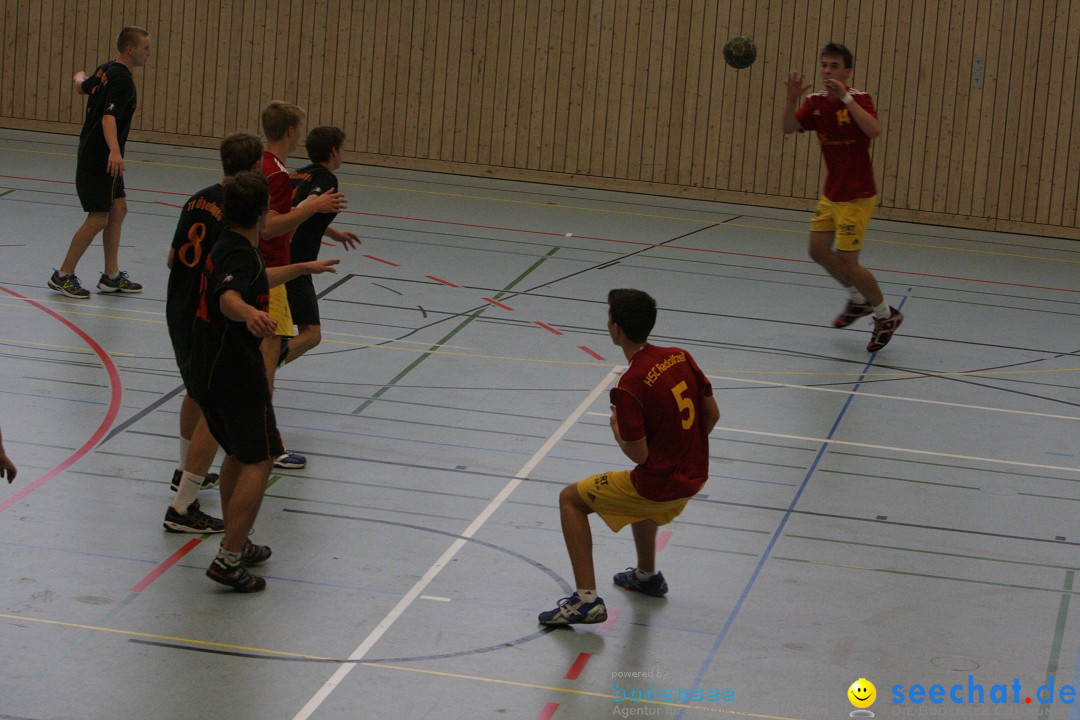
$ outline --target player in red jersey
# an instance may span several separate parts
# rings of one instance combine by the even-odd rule
[[[833,327],[841,328],[868,314],[874,314],[874,329],[867,350],[871,352],[883,349],[903,320],[903,315],[887,303],[873,274],[858,262],[877,194],[869,150],[871,140],[880,134],[881,126],[870,95],[846,85],[852,73],[853,59],[851,51],[845,45],[830,42],[820,52],[820,72],[825,90],[809,95],[799,106],[799,98],[812,87],[801,73],[791,72],[786,83],[786,101],[782,117],[782,129],[785,134],[809,130],[817,132],[827,170],[825,185],[810,226],[809,255],[848,291],[849,299],[841,313],[833,320]]]
[[[614,583],[660,598],[669,590],[663,575],[655,570],[655,548],[658,526],[669,523],[682,512],[689,499],[700,491],[708,476],[708,436],[720,417],[710,383],[688,352],[676,347],[657,347],[647,342],[656,318],[656,301],[640,290],[615,289],[608,294],[609,311],[608,328],[613,343],[620,347],[630,365],[610,394],[612,413],[610,422],[614,438],[626,456],[636,463],[634,469],[601,473],[564,487],[559,498],[563,532],[578,590],[552,610],[539,614],[539,623],[550,625],[603,622],[608,616],[602,598],[598,597],[592,554],[592,538],[588,515],[596,512],[614,532],[630,523],[637,553],[637,567],[614,575]]]

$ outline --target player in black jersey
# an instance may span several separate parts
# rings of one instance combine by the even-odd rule
[[[224,228],[222,204],[223,182],[239,172],[257,170],[262,157],[263,145],[259,137],[247,133],[235,133],[223,139],[220,149],[224,180],[199,191],[185,203],[174,235],[167,262],[170,269],[167,293],[166,315],[169,332],[178,366],[187,386],[193,324],[199,300],[199,289],[204,262]],[[180,412],[180,458],[171,485],[176,494],[166,513],[163,525],[170,532],[213,533],[224,532],[224,521],[201,512],[197,497],[199,490],[217,487],[218,475],[208,473],[219,446],[207,427],[198,404],[187,394],[182,400]]]
[[[220,485],[226,532],[220,550],[206,572],[211,579],[243,593],[263,590],[266,581],[246,569],[270,558],[270,548],[252,543],[248,537],[258,513],[273,460],[282,452],[260,345],[263,337],[274,336],[276,322],[268,311],[270,287],[307,273],[335,272],[336,259],[293,264],[267,269],[257,244],[269,213],[269,183],[259,172],[242,172],[225,182],[222,206],[226,226],[204,263],[187,372],[189,392],[202,408],[208,427],[227,454],[222,464]]]
[[[311,164],[292,173],[289,177],[294,189],[293,204],[297,205],[310,197],[338,191],[338,181],[334,173],[342,165],[345,134],[339,127],[321,126],[309,131],[305,143]],[[298,334],[288,340],[288,352],[282,364],[291,362],[321,342],[321,325],[315,289],[310,275],[304,275],[285,283],[293,321],[298,326]],[[324,236],[342,244],[347,249],[353,249],[361,240],[352,232],[341,230],[330,226],[337,212],[314,214],[296,229],[291,240],[291,255],[293,263],[317,260]]]
[[[101,64],[90,78],[82,70],[73,75],[76,91],[88,96],[85,121],[81,132],[77,158],[76,189],[87,218],[72,239],[66,256],[59,269],[54,271],[47,284],[52,289],[72,298],[85,299],[90,295],[74,274],[77,264],[98,233],[103,233],[105,267],[97,286],[102,293],[139,293],[143,288],[119,269],[119,250],[121,226],[127,211],[123,178],[125,167],[123,153],[137,102],[132,70],[145,65],[151,56],[150,34],[143,28],[128,26],[119,33],[116,44],[119,51],[118,59]]]

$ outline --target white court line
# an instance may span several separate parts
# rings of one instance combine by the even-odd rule
[[[295,716],[292,720],[305,720],[311,716],[385,633],[419,596],[424,589],[491,516],[572,427],[624,367],[615,366],[567,418],[473,521],[414,585],[349,656],[349,662],[343,663]]]
[[[1003,408],[965,404],[909,397],[870,393],[861,390],[857,391],[833,388],[827,388],[725,376],[707,375],[708,379],[722,380],[761,385],[766,385],[821,392],[827,392],[866,397],[946,406],[969,409],[998,412],[1072,421],[1080,421],[1080,417],[1009,409]]]
[[[730,432],[821,443],[891,451],[956,459],[976,461],[1049,470],[1055,470],[1073,473],[1080,473],[1080,468],[1029,463],[976,456],[970,456],[891,446],[837,440],[826,438],[812,437],[757,431],[721,426],[717,425],[715,429]]]

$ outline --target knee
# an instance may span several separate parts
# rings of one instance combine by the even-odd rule
[[[580,502],[580,498],[578,494],[576,485],[572,484],[563,488],[559,496],[559,504],[561,508],[567,508],[576,507]]]
[[[108,222],[113,223],[122,222],[127,213],[127,203],[122,199],[118,199],[113,204],[108,215]]]
[[[833,251],[826,245],[822,243],[811,243],[808,250],[808,254],[814,261],[820,265],[827,265],[833,255]]]

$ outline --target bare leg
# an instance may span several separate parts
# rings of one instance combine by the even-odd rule
[[[637,563],[636,568],[641,571],[650,573],[655,572],[656,539],[658,526],[654,520],[643,520],[631,524],[637,555]]]
[[[560,511],[564,538],[572,566],[577,588],[585,590],[596,590],[597,586],[594,573],[592,536],[588,515],[593,512],[578,495],[576,484],[572,484],[565,487],[560,494]]]
[[[182,401],[180,412],[180,437],[190,441],[197,425],[202,418],[202,411],[198,404],[188,396],[186,394]]]
[[[264,362],[269,388],[272,396],[274,389],[274,381],[281,349],[281,336],[274,335],[262,339],[260,348]]]
[[[810,232],[809,255],[845,288],[853,286],[866,298],[868,305],[877,306],[883,302],[883,295],[875,278],[868,270],[859,264],[859,251],[839,251],[832,249],[834,236],[832,232]]]
[[[204,419],[201,416],[190,439],[191,440],[184,469],[191,473],[204,477],[209,471],[216,456],[219,445],[209,430]]]
[[[127,213],[127,204],[125,198],[115,198],[108,214],[108,221],[104,229],[103,236],[105,273],[111,276],[119,272],[118,258],[122,223]]]
[[[84,222],[75,233],[72,239],[66,256],[58,271],[62,275],[69,275],[73,274],[80,259],[92,243],[97,234],[103,231],[108,223],[109,213],[103,212],[88,213]]]
[[[288,344],[288,354],[282,364],[288,364],[316,346],[321,342],[321,325],[300,325],[298,334],[294,337],[289,339]]]
[[[222,503],[226,525],[225,536],[221,547],[230,552],[241,552],[257,517],[265,491],[272,463],[270,459],[255,463],[241,463],[233,456],[228,456],[222,464],[222,480],[221,487]]]

